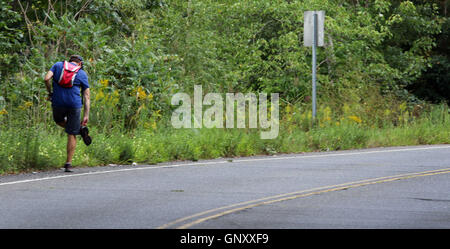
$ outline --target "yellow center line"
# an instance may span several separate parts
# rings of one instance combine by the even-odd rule
[[[179,229],[184,229],[200,223],[232,213],[255,207],[263,205],[273,204],[273,203],[295,199],[314,195],[346,189],[393,181],[398,180],[413,178],[421,176],[427,176],[441,174],[450,173],[450,168],[412,173],[411,173],[367,179],[363,180],[327,186],[320,187],[304,190],[272,196],[262,198],[238,203],[226,206],[208,210],[182,218],[176,220],[158,227],[158,229],[164,229],[198,217],[219,211],[224,210],[224,211],[198,219],[177,227]]]

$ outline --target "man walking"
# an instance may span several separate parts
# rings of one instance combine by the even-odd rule
[[[87,75],[83,69],[83,58],[78,55],[72,55],[68,61],[60,62],[55,63],[47,73],[44,79],[52,104],[53,114],[53,119],[59,126],[63,127],[68,135],[67,146],[67,159],[64,167],[66,172],[72,172],[72,160],[76,146],[76,135],[81,135],[86,145],[89,145],[91,142],[86,125],[89,119],[90,101],[90,93]],[[84,106],[83,119],[80,121],[81,107]],[[81,99],[80,91],[83,97]],[[50,79],[53,79],[51,84]]]

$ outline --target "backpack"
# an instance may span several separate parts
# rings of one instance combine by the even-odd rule
[[[81,68],[83,66],[76,66],[66,61],[64,61],[63,64],[63,69],[61,73],[60,78],[58,82],[59,85],[66,88],[71,88],[73,85],[74,80],[78,72]]]

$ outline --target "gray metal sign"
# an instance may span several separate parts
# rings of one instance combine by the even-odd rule
[[[314,14],[318,15],[317,16],[317,42],[316,46],[324,46],[324,27],[325,11],[305,11],[304,14],[304,46],[309,46],[310,48],[313,44],[314,22]]]

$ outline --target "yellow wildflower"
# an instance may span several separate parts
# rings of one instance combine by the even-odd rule
[[[109,80],[107,79],[103,79],[105,80],[100,80],[99,82],[103,87],[107,87],[109,83]]]
[[[33,104],[33,103],[29,101],[25,101],[24,104],[19,106],[19,109],[24,110],[32,106]]]
[[[140,86],[138,88],[133,90],[133,95],[136,95],[137,98],[141,100],[147,98],[147,95],[144,89]]]
[[[348,118],[358,123],[361,123],[362,121],[359,117],[352,115],[353,116],[349,116]]]
[[[105,96],[102,90],[100,90],[96,95],[95,100],[100,100],[104,98]]]
[[[5,110],[7,109],[4,109],[0,110],[0,115],[4,115],[9,113]]]

